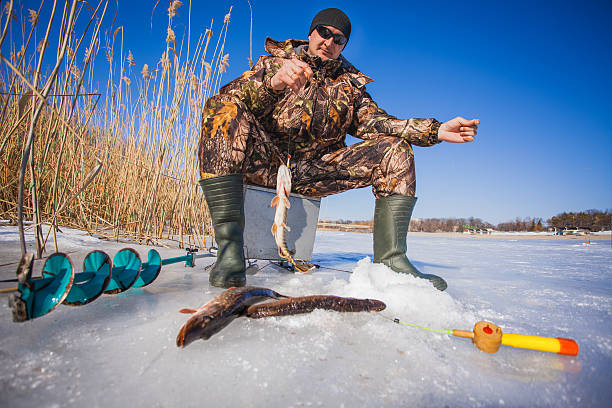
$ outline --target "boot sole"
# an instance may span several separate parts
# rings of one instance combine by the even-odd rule
[[[437,275],[425,274],[419,272],[415,272],[403,270],[393,264],[393,263],[389,264],[383,261],[378,262],[384,264],[389,267],[396,272],[406,274],[422,279],[430,281],[433,286],[438,290],[442,291],[446,290],[448,286],[445,280]]]

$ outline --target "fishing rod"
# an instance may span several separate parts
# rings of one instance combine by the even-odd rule
[[[493,323],[484,321],[480,321],[476,323],[472,331],[460,330],[443,330],[430,328],[411,323],[405,322],[397,318],[392,318],[379,314],[382,317],[395,323],[432,332],[448,334],[457,337],[472,339],[473,344],[480,350],[487,353],[494,353],[498,351],[501,345],[514,347],[555,353],[563,355],[574,356],[578,355],[579,351],[579,347],[576,341],[572,339],[558,337],[554,338],[510,333],[503,333],[502,329]]]
[[[16,271],[17,278],[5,280],[18,282],[18,287],[0,290],[0,293],[19,292],[9,295],[9,304],[13,313],[13,321],[22,322],[42,316],[52,311],[61,303],[71,306],[82,306],[95,300],[103,294],[115,294],[123,292],[133,287],[142,288],[152,283],[159,275],[162,266],[184,261],[186,267],[194,267],[196,258],[215,256],[211,253],[197,254],[198,249],[187,249],[184,256],[162,259],[159,253],[153,249],[149,250],[147,262],[142,262],[137,252],[130,248],[124,248],[117,252],[112,261],[109,255],[99,250],[90,251],[83,261],[82,272],[75,272],[71,259],[64,253],[58,252],[47,257],[42,269],[42,277],[32,277],[34,256],[31,252],[23,255]]]

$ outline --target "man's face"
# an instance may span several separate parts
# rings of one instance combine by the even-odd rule
[[[327,39],[322,38],[315,28],[309,36],[309,41],[308,50],[310,54],[317,55],[323,60],[332,59],[337,59],[344,48],[346,44],[340,45],[335,43],[333,36]],[[334,34],[344,35],[341,31],[334,27],[330,26],[325,26]]]

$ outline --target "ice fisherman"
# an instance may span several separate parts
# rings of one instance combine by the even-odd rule
[[[277,169],[291,154],[292,191],[310,197],[321,197],[371,185],[375,198],[373,242],[374,263],[383,263],[395,271],[430,280],[437,289],[445,290],[448,284],[440,277],[419,272],[406,256],[406,237],[415,201],[415,171],[412,145],[432,146],[443,141],[457,143],[472,142],[477,132],[478,119],[467,120],[460,117],[441,123],[435,119],[398,119],[379,108],[365,88],[372,80],[349,63],[341,54],[350,39],[351,25],[348,15],[336,8],[329,8],[316,13],[308,32],[308,41],[290,39],[282,42],[266,38],[265,49],[270,55],[261,56],[252,68],[220,89],[219,94],[210,98],[203,109],[201,138],[199,147],[200,183],[209,207],[218,248],[217,260],[210,273],[210,285],[221,287],[242,286],[246,284],[245,261],[243,246],[244,212],[243,182],[273,188],[276,184]],[[347,147],[345,140],[347,133],[364,141]]]

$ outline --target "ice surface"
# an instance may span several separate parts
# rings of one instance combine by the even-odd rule
[[[176,333],[188,317],[177,310],[198,307],[222,291],[209,286],[205,268],[213,259],[198,259],[194,269],[177,264],[164,266],[158,279],[144,289],[131,289],[119,295],[105,295],[83,307],[61,306],[46,316],[24,323],[13,323],[5,295],[0,296],[0,406],[14,407],[129,406],[157,407],[248,406],[284,407],[313,406],[608,406],[612,395],[612,249],[609,241],[592,241],[589,246],[577,241],[454,238],[409,236],[409,255],[419,270],[443,276],[449,284],[447,292],[436,291],[428,282],[395,273],[380,265],[371,263],[371,234],[318,232],[313,261],[327,267],[307,275],[287,273],[260,260],[258,273],[248,276],[248,284],[268,287],[287,295],[329,294],[379,299],[387,303],[387,309],[379,313],[340,313],[320,310],[307,315],[250,320],[240,317],[208,341],[197,341],[182,350],[175,346]],[[495,354],[484,354],[469,341],[393,323],[393,318],[433,328],[470,330],[477,320],[491,320],[508,332],[577,339],[581,355],[574,357],[503,347]],[[65,229],[59,236],[60,251],[68,252],[77,270],[90,249],[103,249],[112,257],[122,247],[134,247],[144,260],[148,247],[101,241],[74,230]],[[13,277],[19,250],[15,227],[0,227],[0,279]],[[182,255],[181,250],[158,248],[163,258]]]

